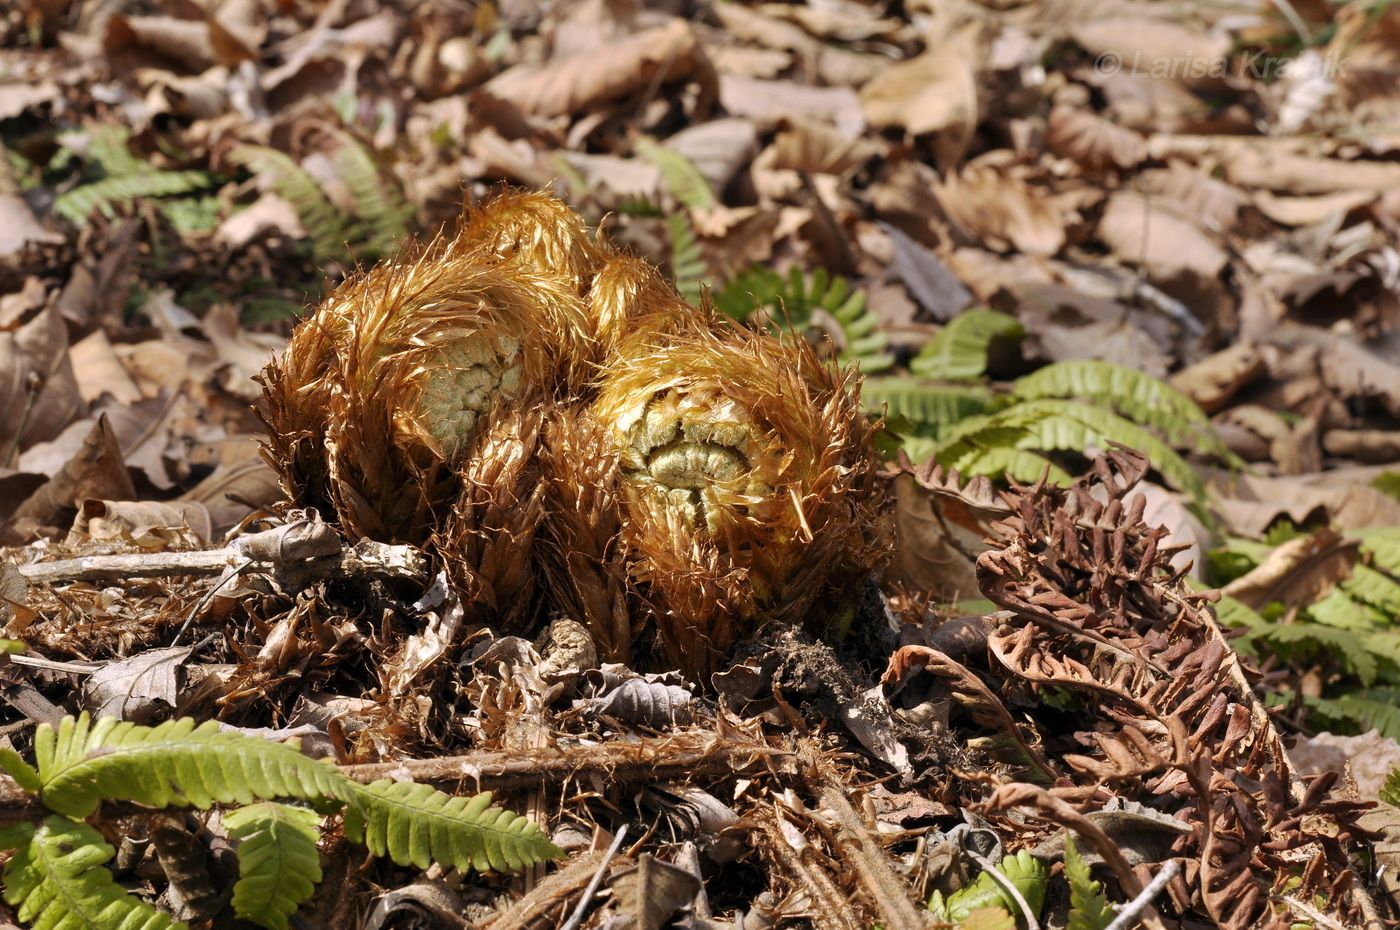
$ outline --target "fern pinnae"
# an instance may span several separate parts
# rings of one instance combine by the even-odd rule
[[[328,256],[342,252],[351,234],[339,211],[331,202],[314,178],[290,156],[274,148],[244,144],[232,150],[228,157],[232,163],[246,168],[255,174],[270,178],[272,190],[292,205],[311,240],[313,252],[318,256]]]
[[[330,765],[305,756],[296,747],[222,730],[214,720],[196,727],[189,717],[150,728],[103,718],[94,725],[85,713],[75,723],[65,718],[56,735],[45,725],[36,730],[36,757],[42,785],[41,798],[51,810],[77,818],[89,817],[102,800],[126,800],[152,807],[184,805],[205,809],[216,803],[249,803],[256,799],[344,797],[348,780]]]
[[[262,802],[227,813],[223,818],[223,824],[231,839],[238,843],[239,877],[233,888],[232,903],[237,916],[271,930],[287,930],[289,918],[314,892],[322,877],[318,847],[322,817],[314,811],[275,802]]]
[[[1064,872],[1070,888],[1070,908],[1067,919],[1067,930],[1105,930],[1114,920],[1115,912],[1103,892],[1101,883],[1092,879],[1090,868],[1078,851],[1071,833],[1066,830],[1065,839]]]
[[[356,785],[350,793],[344,818],[346,835],[378,855],[387,855],[397,863],[425,868],[434,861],[463,870],[468,869],[504,871],[518,869],[550,859],[561,853],[537,825],[519,815],[492,805],[489,791],[471,798],[454,797],[422,784],[384,780],[367,785]]]
[[[28,825],[28,838],[20,844],[4,868],[4,900],[15,908],[18,920],[39,930],[184,930],[186,924],[178,923],[118,885],[105,865],[116,852],[93,827],[52,815],[36,826]]]
[[[1023,325],[1012,315],[983,308],[977,308],[959,314],[931,339],[910,363],[910,370],[916,374],[945,380],[968,381],[985,376],[992,345],[999,341],[1019,339],[1025,332]]]

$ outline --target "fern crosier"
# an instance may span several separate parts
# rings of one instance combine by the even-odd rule
[[[664,652],[673,664],[692,672],[704,672],[722,657],[741,630],[769,617],[805,619],[821,630],[834,618],[811,610],[823,593],[870,572],[888,552],[879,527],[872,427],[861,413],[849,377],[831,370],[802,339],[782,340],[711,321],[708,326],[654,330],[644,326],[623,342],[603,376],[590,414],[611,437],[620,455],[626,512],[622,542],[634,556],[636,576],[653,606]]]

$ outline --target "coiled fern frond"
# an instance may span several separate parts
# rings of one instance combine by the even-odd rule
[[[712,328],[663,334],[641,330],[624,343],[602,378],[592,414],[611,434],[622,459],[622,481],[628,509],[622,539],[635,556],[636,574],[654,608],[663,649],[673,664],[700,672],[722,657],[741,630],[774,616],[809,620],[819,628],[832,619],[810,611],[824,592],[867,574],[886,552],[878,531],[872,432],[847,377],[825,366],[806,342],[716,325]]]

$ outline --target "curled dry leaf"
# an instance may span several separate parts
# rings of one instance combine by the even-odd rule
[[[718,92],[717,76],[696,35],[685,21],[678,19],[660,27],[632,35],[610,44],[603,67],[596,52],[557,59],[541,66],[518,65],[488,82],[485,89],[496,97],[513,103],[526,113],[543,117],[573,114],[675,82],[696,82],[702,97],[697,109],[705,110]]]
[[[1020,178],[997,166],[973,164],[934,186],[939,201],[950,219],[974,238],[997,251],[1017,250],[1033,256],[1050,256],[1058,253],[1065,243],[1065,222],[1052,202],[1033,192]]]
[[[861,89],[860,100],[870,124],[878,128],[900,128],[912,135],[938,133],[942,136],[938,148],[943,165],[951,167],[959,162],[970,144],[979,118],[977,87],[974,77],[974,62],[968,57],[967,40],[960,39],[933,46],[920,57],[889,66]]]
[[[1083,109],[1061,106],[1051,110],[1046,130],[1046,145],[1058,156],[1072,160],[1087,170],[1100,172],[1112,169],[1127,170],[1140,164],[1147,158],[1147,145],[1141,135],[1129,129],[1124,128]]]

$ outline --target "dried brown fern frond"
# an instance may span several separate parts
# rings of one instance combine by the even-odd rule
[[[609,431],[621,455],[627,517],[623,538],[634,561],[633,573],[653,604],[663,648],[672,662],[693,671],[705,670],[724,655],[745,624],[771,619],[802,621],[825,633],[841,621],[828,610],[813,610],[821,596],[871,572],[890,548],[882,532],[872,433],[848,377],[823,364],[808,345],[716,324],[668,332],[643,329],[625,339],[603,374],[591,414]]]
[[[284,493],[292,505],[330,514],[329,470],[325,452],[326,416],[331,394],[330,376],[336,364],[333,336],[325,319],[316,317],[302,323],[294,331],[286,351],[270,363],[260,377],[263,387],[263,404],[258,413],[268,431],[261,449],[264,458],[277,472]]]
[[[642,619],[631,609],[624,549],[621,542],[621,455],[607,432],[578,406],[556,409],[545,426],[541,458],[549,517],[544,530],[541,564],[555,605],[565,616],[583,623],[592,632],[602,660],[629,663]]]
[[[533,615],[536,604],[535,538],[545,514],[545,491],[538,461],[543,413],[540,408],[508,410],[493,418],[489,428],[479,436],[460,473],[461,491],[442,529],[432,541],[464,606],[468,621],[494,624],[511,631],[521,631]]]

